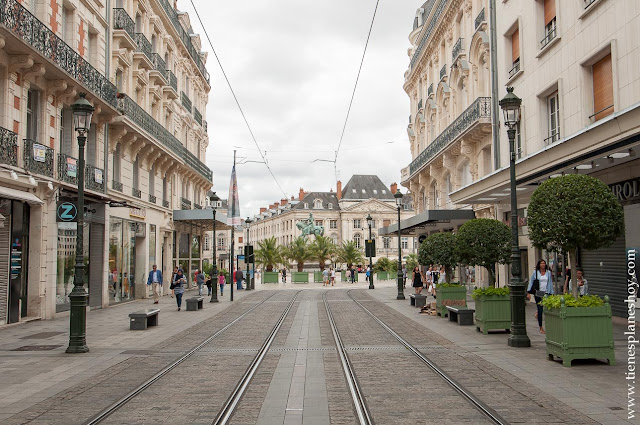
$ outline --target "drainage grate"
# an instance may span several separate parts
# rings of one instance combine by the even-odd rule
[[[62,345],[27,345],[29,346],[24,346],[11,350],[12,351],[48,351],[53,350],[57,348],[62,347]]]
[[[52,337],[58,335],[65,333],[63,332],[41,332],[39,333],[38,333],[22,337],[19,339],[44,339]]]
[[[280,348],[273,348],[269,351],[272,352],[304,352],[308,351],[311,352],[316,352],[335,351],[335,347],[324,347],[302,348],[288,348],[282,347]]]
[[[615,406],[613,407],[609,407],[610,410],[616,411],[620,411],[625,410],[621,407]]]
[[[121,354],[130,355],[149,355],[154,354],[158,351],[154,350],[128,350],[121,352]]]

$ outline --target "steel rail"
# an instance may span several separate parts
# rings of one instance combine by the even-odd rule
[[[435,364],[419,350],[403,338],[351,295],[351,290],[346,292],[350,298],[355,302],[379,324],[386,330],[404,346],[423,362],[452,387],[476,408],[495,424],[502,425],[509,425],[509,422],[506,420],[494,410],[480,400],[471,392],[466,389],[444,371]]]
[[[219,330],[192,349],[164,368],[159,372],[114,403],[90,419],[85,425],[93,425],[98,424],[127,403],[132,399],[149,387],[165,375],[224,332],[258,307],[271,298],[277,293],[274,293],[252,307],[228,324]]]
[[[332,331],[343,370],[349,389],[355,410],[358,418],[359,424],[364,425],[372,425],[374,422],[367,406],[356,376],[350,361],[336,325],[331,309],[327,300],[325,291],[323,295],[323,301],[325,306]]]
[[[294,296],[287,306],[276,324],[249,366],[229,397],[213,422],[213,425],[223,425],[228,424],[237,406],[245,392],[252,378],[269,350],[274,339],[301,291],[298,291]]]

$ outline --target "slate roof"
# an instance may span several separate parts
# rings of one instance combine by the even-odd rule
[[[339,206],[336,192],[311,192],[304,196],[303,201],[299,202],[291,208],[297,210],[305,210],[304,205],[305,203],[308,204],[308,210],[314,210],[314,201],[318,199],[322,200],[322,210],[328,210],[328,204],[331,203],[333,210],[338,210]]]
[[[391,191],[376,175],[353,175],[344,188],[342,192],[342,199],[347,200],[366,200],[372,198],[382,200],[395,200]]]

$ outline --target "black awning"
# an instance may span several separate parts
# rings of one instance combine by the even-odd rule
[[[471,219],[475,219],[475,214],[473,210],[464,209],[450,210],[442,209],[444,210],[428,210],[423,212],[408,219],[401,221],[400,226],[401,235],[406,236],[416,236],[438,230],[451,229]],[[397,236],[398,228],[398,223],[379,229],[379,235],[384,236]]]
[[[196,209],[192,210],[173,210],[173,220],[175,224],[183,224],[198,227],[204,230],[213,230],[213,211],[210,209]],[[227,225],[227,216],[219,212],[216,212],[216,230],[230,230],[231,226]]]

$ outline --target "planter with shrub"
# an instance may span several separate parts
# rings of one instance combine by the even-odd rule
[[[489,330],[509,330],[511,325],[511,317],[510,292],[508,287],[499,288],[489,287],[484,287],[473,290],[472,297],[475,301],[475,318],[477,330],[487,334]]]
[[[455,283],[444,283],[436,285],[436,308],[437,314],[443,317],[448,316],[447,306],[453,306],[466,307],[466,286]]]
[[[292,272],[292,283],[309,283],[309,273],[307,272]]]
[[[262,278],[263,283],[278,283],[279,276],[279,272],[264,272]]]

